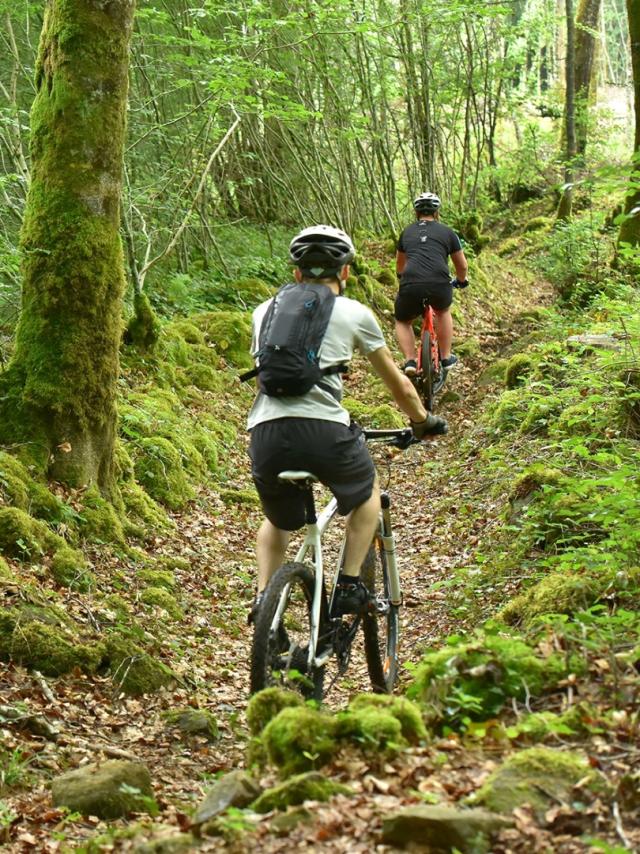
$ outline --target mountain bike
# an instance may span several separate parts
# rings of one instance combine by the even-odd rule
[[[308,698],[321,701],[333,684],[347,669],[358,630],[362,627],[368,673],[374,693],[391,693],[397,679],[398,665],[399,611],[402,599],[390,513],[390,498],[386,492],[381,493],[381,507],[378,528],[361,571],[361,578],[369,590],[371,600],[361,614],[332,617],[332,605],[344,550],[344,538],[328,591],[324,576],[322,539],[337,511],[337,503],[334,497],[317,515],[313,492],[317,477],[306,471],[283,471],[279,475],[280,480],[298,485],[305,494],[306,535],[294,562],[284,564],[275,572],[265,590],[255,623],[251,657],[251,694],[271,685],[294,688]],[[380,441],[404,450],[413,444],[421,444],[413,436],[411,429],[363,430],[365,439]],[[324,686],[326,665],[334,656],[337,663],[337,674],[326,690]],[[310,558],[313,567],[303,562]]]
[[[442,367],[440,351],[433,321],[434,311],[426,299],[423,304],[423,315],[417,361],[417,371],[413,381],[416,388],[427,410],[431,412],[433,408],[435,395],[441,390],[446,380],[447,370]]]

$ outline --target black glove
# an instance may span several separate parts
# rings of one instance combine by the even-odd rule
[[[415,438],[421,440],[426,436],[445,435],[448,431],[448,426],[447,422],[444,418],[428,413],[425,420],[418,422],[411,421],[411,427]]]
[[[467,278],[461,283],[456,277],[452,278],[450,283],[453,288],[463,289],[469,286],[469,282]]]

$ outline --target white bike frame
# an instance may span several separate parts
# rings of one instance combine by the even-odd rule
[[[308,654],[308,665],[310,669],[322,666],[333,654],[333,650],[329,649],[320,655],[316,654],[319,636],[323,581],[323,572],[322,537],[337,511],[337,501],[333,497],[319,514],[315,523],[307,523],[305,540],[296,554],[296,562],[303,563],[309,552],[313,551],[314,577],[314,592],[311,613],[311,633]],[[392,605],[400,605],[402,601],[400,582],[396,559],[395,543],[391,525],[389,508],[383,505],[380,514],[378,533],[386,559],[389,578],[389,594]],[[271,625],[272,632],[276,632],[286,606],[291,585],[287,585],[283,591]],[[340,549],[339,558],[333,576],[331,588],[332,593],[328,606],[331,607],[338,574],[342,565],[345,542],[344,538]],[[291,482],[300,482],[303,472],[295,472],[299,476]],[[308,473],[309,478],[316,479]]]

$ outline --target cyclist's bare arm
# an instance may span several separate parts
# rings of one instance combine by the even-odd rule
[[[398,250],[396,254],[396,273],[399,275],[404,271],[406,264],[407,257],[405,252]]]
[[[410,380],[401,372],[395,363],[391,353],[388,348],[384,346],[368,354],[368,358],[375,372],[386,385],[400,409],[414,422],[423,422],[427,417],[427,412]]]
[[[467,279],[468,265],[463,249],[451,254],[451,258],[456,272],[456,277],[459,282],[463,282]]]

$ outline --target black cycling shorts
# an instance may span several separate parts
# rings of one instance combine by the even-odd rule
[[[375,469],[360,428],[356,424],[349,427],[336,422],[316,419],[284,418],[261,423],[252,428],[249,453],[252,461],[252,475],[266,516],[277,528],[288,531],[297,530],[305,525],[304,493],[300,487],[278,481],[278,474],[285,470],[304,470],[312,473],[329,488],[338,501],[338,513],[345,515],[370,498],[373,488]]]
[[[427,300],[434,310],[446,310],[451,306],[453,299],[453,288],[451,284],[426,284],[408,284],[401,287],[395,301],[395,318],[402,322],[410,321],[423,314],[423,301]]]

